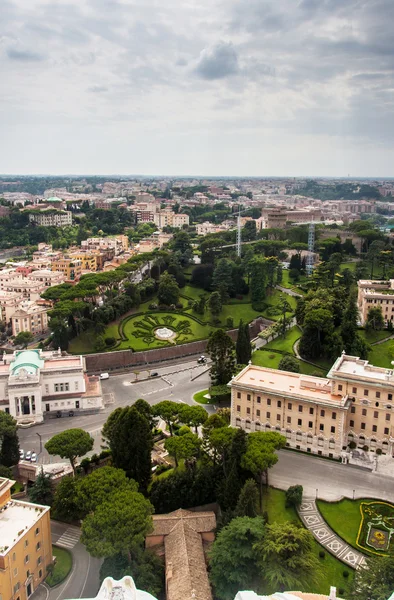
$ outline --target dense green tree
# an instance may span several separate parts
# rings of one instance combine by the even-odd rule
[[[127,490],[114,491],[107,500],[98,505],[93,513],[88,514],[83,521],[81,541],[92,556],[101,557],[108,557],[121,554],[127,557],[129,564],[131,563],[133,554],[143,547],[146,535],[152,530],[152,518],[153,508],[150,502],[140,493]]]
[[[243,486],[241,490],[239,495],[234,513],[234,517],[248,517],[252,518],[257,517],[258,513],[259,499],[259,492],[258,487],[254,479],[248,479]]]
[[[161,275],[158,290],[158,300],[160,304],[169,305],[177,303],[179,296],[179,287],[174,277],[167,273],[163,273],[165,274]]]
[[[44,473],[42,466],[41,469],[36,478],[33,484],[29,490],[29,497],[30,501],[36,504],[48,505],[51,506],[53,502],[54,497],[54,493],[52,479],[52,475]]]
[[[366,325],[366,330],[376,330],[374,331],[383,330],[385,323],[381,307],[371,307],[368,311]]]
[[[181,410],[181,406],[176,402],[168,400],[163,400],[165,401],[160,402],[152,407],[153,414],[163,419],[168,427],[171,437],[173,434],[173,426],[178,420],[179,414]]]
[[[378,262],[382,252],[385,248],[385,243],[382,241],[377,239],[369,244],[367,255],[367,259],[369,260],[371,269],[370,273],[370,277],[373,281],[374,277],[374,265]]]
[[[387,600],[393,592],[394,586],[394,556],[391,554],[387,556],[376,556],[367,558],[366,568],[356,570],[351,593],[352,600]]]
[[[17,432],[17,424],[15,419],[9,414],[4,411],[0,411],[0,464],[6,467],[10,467],[17,464],[19,461],[19,444]]]
[[[303,492],[303,487],[300,485],[295,485],[289,487],[286,492],[286,507],[293,507],[298,508],[302,502]]]
[[[145,416],[138,411],[134,406],[122,408],[110,422],[109,427],[104,427],[103,431],[109,442],[113,464],[116,468],[124,470],[127,476],[137,482],[142,490],[146,490],[149,484],[151,477],[151,453],[153,446],[152,434],[151,427]]]
[[[233,600],[238,591],[244,589],[252,589],[259,592],[261,587],[261,577],[257,565],[259,553],[255,546],[264,539],[265,531],[264,519],[260,518],[239,517],[234,519],[218,533],[209,553],[210,559],[210,578],[215,590],[215,595],[221,600]]]
[[[234,373],[235,365],[235,359],[234,344],[229,336],[221,329],[218,329],[210,334],[207,346],[207,352],[211,355],[212,363],[210,374],[212,383],[215,385],[227,384],[230,380]]]
[[[249,327],[248,323],[244,324],[241,319],[239,326],[237,339],[236,344],[236,359],[238,364],[248,364],[251,359],[252,351],[249,332]]]
[[[255,257],[249,262],[251,298],[252,303],[258,311],[265,300],[268,281],[267,274],[267,262],[265,258],[259,257]]]
[[[264,538],[256,542],[255,549],[259,555],[259,564],[265,578],[273,590],[301,589],[306,588],[310,589],[312,583],[317,583],[321,574],[320,565],[318,559],[313,552],[314,539],[312,534],[302,526],[297,523],[287,522],[281,523],[275,522],[266,526]]]
[[[208,414],[206,410],[201,406],[196,405],[192,406],[184,404],[180,407],[179,420],[186,425],[195,427],[195,433],[198,434],[198,427],[204,424],[208,418]]]
[[[256,239],[257,235],[256,225],[256,221],[254,220],[249,220],[251,221],[246,221],[245,225],[243,228],[242,233],[242,237],[243,241],[252,241]]]
[[[155,428],[157,424],[157,420],[153,414],[153,411],[151,406],[148,402],[143,399],[138,399],[133,405],[139,413],[143,415],[146,418],[150,425],[151,429]]]
[[[58,456],[69,459],[71,466],[75,475],[75,462],[77,458],[83,456],[93,448],[94,441],[90,434],[82,429],[75,428],[66,430],[52,437],[45,445],[45,447],[49,454]]]
[[[222,299],[220,293],[216,291],[210,294],[208,301],[208,308],[213,315],[219,315],[222,310]]]
[[[284,447],[286,443],[286,438],[277,432],[256,432],[248,434],[247,447],[246,452],[242,458],[242,467],[250,471],[255,476],[259,486],[259,500],[260,512],[262,509],[263,483],[264,475],[266,484],[268,487],[268,469],[275,465],[278,460],[276,450]]]
[[[53,518],[68,522],[78,521],[82,517],[81,508],[78,499],[78,490],[80,479],[68,476],[61,479],[59,484],[56,486],[54,499],[51,511]]]
[[[34,335],[29,331],[21,331],[15,336],[14,341],[13,340],[14,345],[22,345],[25,349],[29,343],[34,339]]]
[[[290,355],[283,355],[280,360],[278,365],[278,369],[285,371],[297,373],[301,372],[300,371],[300,366],[298,360],[294,357]]]
[[[152,551],[147,549],[138,551],[134,550],[130,564],[126,556],[119,554],[105,558],[100,568],[100,581],[102,581],[107,577],[111,577],[118,581],[127,575],[132,575],[137,588],[147,592],[156,598],[161,597],[164,587],[164,565],[162,560]]]
[[[222,258],[218,262],[214,270],[213,275],[212,283],[213,289],[220,293],[221,298],[223,303],[227,302],[233,290],[232,267],[231,263],[228,259]]]
[[[94,471],[90,474],[80,480],[77,492],[78,500],[82,514],[86,515],[95,510],[98,505],[106,501],[115,491],[124,490],[134,492],[138,492],[138,484],[133,480],[128,479],[123,470],[108,466],[104,466]]]
[[[196,434],[192,432],[170,437],[165,440],[164,447],[172,457],[173,456],[175,463],[175,467],[179,467],[179,460],[183,459],[187,460],[193,457],[197,457],[201,443],[201,441]]]
[[[202,288],[207,291],[210,291],[212,282],[213,270],[213,264],[201,264],[194,267],[192,272],[191,279],[191,283],[197,286]]]

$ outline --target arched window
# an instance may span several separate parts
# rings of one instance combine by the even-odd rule
[[[323,446],[324,444],[324,438],[320,437],[318,439],[318,446]]]
[[[245,423],[245,427],[246,429],[250,429],[251,428],[251,424],[250,420],[246,420]]]
[[[313,442],[313,435],[309,433],[307,437],[307,444],[311,445]]]
[[[255,430],[258,431],[262,430],[261,429],[261,425],[260,422],[256,422],[255,426]]]
[[[286,436],[288,439],[291,438],[292,433],[291,429],[286,429]]]

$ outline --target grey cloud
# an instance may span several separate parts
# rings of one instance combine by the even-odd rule
[[[213,47],[204,49],[200,54],[199,60],[195,72],[204,79],[211,80],[222,79],[237,74],[239,67],[237,51],[232,43],[220,42]]]
[[[46,59],[44,55],[28,50],[21,50],[14,48],[8,48],[6,52],[9,59],[11,60],[23,62],[40,62]]]
[[[109,89],[108,87],[101,85],[93,85],[88,88],[88,91],[94,93],[104,93],[108,91]]]

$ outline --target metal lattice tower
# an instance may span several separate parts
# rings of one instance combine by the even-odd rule
[[[237,223],[236,242],[236,248],[237,256],[241,258],[241,245],[242,241],[241,236],[241,219],[240,212],[237,217]]]
[[[308,254],[306,264],[306,271],[308,276],[312,275],[313,269],[313,264],[314,262],[313,255],[315,243],[315,223],[311,222],[309,225],[308,236]]]

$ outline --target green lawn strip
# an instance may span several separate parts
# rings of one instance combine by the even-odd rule
[[[357,262],[345,262],[340,265],[340,271],[342,271],[346,269],[348,269],[353,272],[355,271],[357,264]]]
[[[94,345],[97,339],[97,334],[91,330],[83,332],[77,337],[73,338],[70,342],[68,351],[72,354],[84,354],[94,352]],[[105,337],[108,337],[105,333]]]
[[[212,403],[210,399],[205,398],[204,396],[209,393],[209,390],[207,389],[196,393],[195,395],[194,393],[193,400],[196,402],[200,404],[210,404]]]
[[[190,285],[186,285],[185,287],[180,289],[180,294],[182,298],[184,297],[188,299],[194,300],[198,300],[202,295],[208,297],[210,292],[206,292],[204,289]]]
[[[391,349],[394,348],[394,340],[391,339],[381,344],[374,345],[368,355],[368,360],[372,365],[387,368],[392,368],[391,361],[392,363],[393,358],[391,355]]]
[[[362,338],[366,340],[369,344],[373,344],[378,341],[384,340],[386,338],[390,337],[394,332],[390,331],[386,329],[379,331],[373,331],[375,330],[368,331],[364,329],[360,329],[358,332]]]
[[[346,597],[346,594],[349,590],[350,584],[353,579],[354,571],[336,558],[327,551],[314,539],[313,550],[319,561],[321,566],[321,576],[318,583],[310,587],[307,591],[313,593],[328,594],[331,586],[336,586],[338,594],[340,589],[345,591],[341,593],[341,597]],[[282,523],[289,521],[301,522],[294,508],[285,508],[285,491],[270,488],[264,490],[263,501],[263,511],[267,511],[269,523],[277,522]],[[321,551],[325,552],[324,558],[318,557]],[[343,576],[344,571],[349,572],[348,579]]]
[[[303,284],[308,280],[306,276],[301,275],[298,281],[296,282],[295,282],[290,278],[289,274],[289,270],[285,269],[282,272],[282,280],[278,285],[282,287],[290,289],[298,293],[303,294],[304,294],[304,291],[298,287],[296,286],[298,285],[302,285]]]
[[[54,569],[52,573],[48,575],[45,581],[51,588],[59,584],[67,577],[71,570],[72,566],[72,554],[67,550],[56,546],[52,546],[52,553],[56,558],[56,563]]]
[[[270,315],[269,307],[275,307],[279,304],[281,297],[284,296],[293,310],[296,308],[297,301],[294,297],[279,290],[275,289],[268,295],[267,295],[264,301],[268,306],[263,312],[262,310],[261,316],[275,321],[280,319],[282,315]],[[288,318],[293,313],[286,313]]]
[[[226,325],[227,318],[231,317],[233,319],[234,327],[236,329],[239,325],[241,319],[244,323],[248,323],[256,318],[262,313],[253,309],[251,303],[240,304],[229,304],[223,305],[221,314],[219,316],[220,320],[223,325]],[[213,320],[214,318],[209,312],[210,320]]]
[[[293,354],[293,348],[294,344],[301,336],[301,332],[298,326],[294,326],[286,332],[285,337],[280,336],[268,343],[264,348],[268,350],[274,349]]]
[[[283,355],[278,352],[266,350],[256,350],[252,355],[252,364],[268,368],[278,369],[280,361]],[[326,370],[310,364],[304,361],[297,359],[297,361],[300,366],[300,373],[304,374],[309,375],[315,374],[321,376],[325,376]]]

